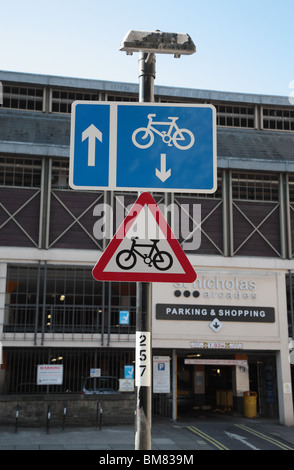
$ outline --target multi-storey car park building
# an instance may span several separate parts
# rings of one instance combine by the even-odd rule
[[[257,393],[257,409],[260,416],[279,418],[282,424],[293,424],[293,405],[290,348],[293,332],[294,168],[294,108],[285,97],[174,88],[158,86],[155,90],[155,101],[165,103],[210,103],[217,109],[218,190],[212,195],[177,193],[169,196],[179,223],[179,241],[198,274],[194,284],[152,284],[152,334],[153,356],[159,356],[165,365],[170,365],[170,376],[164,381],[171,393],[159,393],[156,384],[153,393],[153,415],[175,418],[186,410],[190,413],[230,409],[234,412],[242,412],[243,392],[250,390]],[[138,86],[133,84],[6,72],[0,73],[2,95],[0,110],[0,338],[3,348],[3,361],[0,373],[1,402],[27,397],[69,392],[72,396],[81,392],[84,378],[90,374],[90,368],[100,368],[102,376],[124,378],[124,365],[133,365],[135,356],[136,283],[96,282],[90,272],[109,240],[96,236],[95,225],[103,226],[105,213],[102,209],[105,202],[113,206],[113,231],[123,219],[129,206],[136,200],[138,194],[100,191],[73,191],[68,184],[71,103],[76,100],[105,101],[138,101]],[[62,385],[36,385],[37,366],[42,364],[64,364]],[[119,324],[120,310],[129,312],[129,324]],[[165,194],[155,193],[153,198],[160,203],[167,201]]]

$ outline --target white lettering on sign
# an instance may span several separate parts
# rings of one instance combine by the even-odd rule
[[[151,340],[151,336],[150,332],[143,332],[137,331],[136,334],[136,369],[135,367],[136,373],[136,386],[151,386]]]

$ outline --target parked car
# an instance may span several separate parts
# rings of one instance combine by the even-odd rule
[[[119,382],[117,378],[113,376],[103,376],[99,377],[86,377],[83,383],[82,394],[115,394],[119,393],[118,388],[119,390]]]

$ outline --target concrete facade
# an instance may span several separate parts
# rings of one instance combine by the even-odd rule
[[[180,378],[186,378],[195,403],[216,380],[212,366],[204,363],[184,363],[187,359],[218,361],[220,377],[226,360],[248,360],[249,367],[243,371],[235,364],[224,376],[240,405],[245,388],[254,387],[258,395],[259,411],[266,414],[275,410],[282,425],[293,425],[293,401],[291,367],[289,356],[293,309],[291,303],[294,235],[293,206],[294,145],[293,108],[286,97],[230,93],[205,90],[155,87],[156,100],[160,102],[191,102],[215,104],[219,118],[224,117],[226,124],[218,124],[217,141],[219,188],[215,197],[208,198],[172,196],[173,204],[201,204],[201,228],[197,228],[190,211],[191,230],[187,219],[181,222],[187,235],[201,230],[201,247],[189,246],[189,236],[180,240],[198,276],[193,285],[154,284],[152,293],[153,355],[169,357],[171,365],[170,394],[164,398],[173,418],[177,419],[177,407]],[[1,207],[0,218],[0,339],[4,351],[0,380],[2,411],[7,405],[10,415],[16,402],[9,399],[22,382],[23,371],[33,380],[35,364],[29,360],[17,369],[18,377],[12,374],[19,357],[36,353],[37,364],[45,350],[49,361],[53,351],[61,350],[71,358],[77,357],[74,371],[68,366],[68,379],[73,381],[78,394],[79,380],[88,368],[101,365],[105,374],[113,360],[119,378],[123,378],[123,367],[134,359],[129,356],[125,359],[124,350],[135,351],[134,316],[132,327],[127,330],[120,328],[115,318],[120,308],[136,310],[131,302],[133,285],[126,295],[118,285],[99,284],[99,299],[87,304],[88,312],[104,311],[95,331],[89,319],[78,325],[71,320],[83,310],[72,287],[74,275],[68,274],[71,302],[60,321],[61,305],[52,300],[61,287],[59,270],[64,268],[91,270],[109,240],[96,240],[92,229],[97,219],[93,212],[95,203],[112,203],[118,195],[104,191],[98,194],[72,192],[67,186],[70,131],[70,103],[88,94],[100,101],[137,100],[138,86],[133,84],[16,73],[2,71],[0,77],[4,92],[3,104],[0,109]],[[26,96],[38,87],[42,104],[40,110],[23,108]],[[40,179],[36,185],[25,186],[21,179],[34,170],[32,162],[40,167]],[[28,268],[22,278],[13,277],[11,269]],[[136,194],[124,195],[124,207],[134,202]],[[46,320],[50,308],[56,323],[47,328]],[[55,292],[51,291],[49,272],[54,269]],[[93,363],[87,364],[85,349],[93,352]],[[155,196],[165,203],[167,198],[163,194]],[[30,277],[31,271],[40,273],[34,278]],[[74,406],[84,404],[79,397]],[[111,351],[105,360],[104,349]],[[28,300],[38,292],[36,300]],[[162,397],[156,396],[156,405]]]

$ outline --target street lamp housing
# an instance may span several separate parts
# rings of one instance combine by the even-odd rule
[[[140,31],[130,30],[123,39],[120,47],[120,51],[125,51],[127,55],[131,55],[135,52],[157,53],[166,54],[174,54],[174,57],[179,57],[182,55],[189,55],[196,52],[196,47],[190,36],[185,33],[174,33],[162,32],[158,30],[154,31]]]

